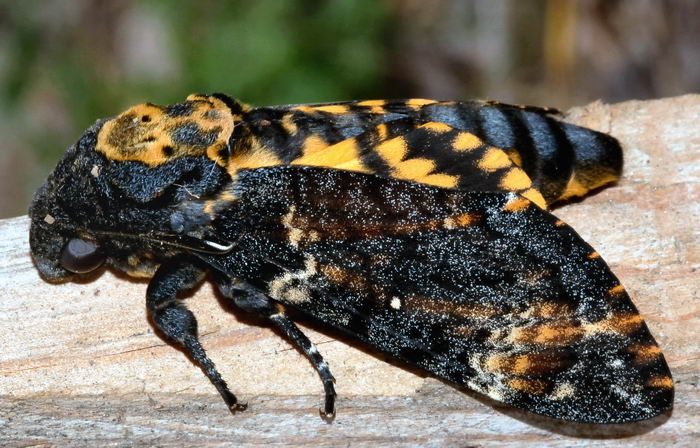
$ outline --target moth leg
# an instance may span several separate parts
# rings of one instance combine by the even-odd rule
[[[251,285],[239,282],[234,284],[220,285],[221,292],[226,296],[232,299],[237,306],[246,311],[267,317],[270,321],[284,336],[287,341],[304,354],[316,370],[323,383],[325,395],[324,407],[318,411],[322,418],[329,422],[335,418],[335,403],[336,393],[334,387],[335,380],[330,371],[329,367],[316,347],[309,339],[286,314],[284,306],[274,301]]]
[[[204,278],[204,270],[188,262],[177,261],[161,265],[150,282],[147,291],[147,308],[156,326],[170,339],[182,347],[185,351],[203,371],[218,391],[232,413],[246,409],[247,403],[239,403],[235,395],[231,393],[227,385],[199,342],[197,331],[197,322],[195,316],[177,298],[178,293],[196,286]]]
[[[323,409],[319,409],[319,413],[322,418],[330,423],[335,417],[335,403],[336,393],[334,387],[335,380],[330,371],[329,367],[316,347],[309,339],[286,314],[283,306],[278,305],[279,311],[269,317],[271,321],[286,337],[293,345],[301,350],[317,371],[323,383],[325,395],[325,401]]]

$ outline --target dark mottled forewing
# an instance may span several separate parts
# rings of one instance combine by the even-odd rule
[[[358,173],[307,167],[273,167],[241,172],[236,190],[239,202],[214,224],[220,236],[237,241],[237,252],[212,264],[265,290],[273,298],[354,335],[377,348],[427,370],[440,377],[467,386],[505,403],[547,416],[582,422],[627,422],[652,417],[672,407],[673,382],[661,352],[626,292],[598,254],[564,223],[515,194],[461,192]]]

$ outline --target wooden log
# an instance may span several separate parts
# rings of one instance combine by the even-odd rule
[[[337,380],[338,416],[331,426],[320,420],[317,410],[322,400],[320,380],[305,359],[260,322],[224,307],[207,284],[186,301],[199,320],[202,342],[237,395],[251,404],[248,411],[231,416],[206,378],[182,353],[160,339],[147,321],[144,300],[146,283],[125,279],[106,272],[93,282],[50,285],[40,280],[29,258],[27,217],[0,220],[0,337],[0,446],[173,446],[192,445],[203,446],[273,444],[327,446],[345,445],[362,446],[516,446],[527,443],[561,446],[690,446],[696,444],[700,425],[700,396],[698,385],[700,368],[698,275],[700,260],[700,94],[667,99],[606,105],[599,102],[567,112],[568,121],[611,133],[623,143],[626,158],[624,178],[617,185],[555,211],[601,253],[626,286],[665,353],[677,383],[674,412],[643,422],[620,425],[585,425],[557,421],[514,410],[467,391],[460,391],[421,373],[385,361],[382,356],[330,334],[303,327],[325,355]]]

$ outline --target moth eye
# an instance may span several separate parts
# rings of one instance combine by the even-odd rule
[[[90,272],[98,268],[104,261],[104,256],[100,253],[99,248],[95,243],[76,238],[69,240],[62,250],[60,262],[65,269],[71,272],[79,274]]]

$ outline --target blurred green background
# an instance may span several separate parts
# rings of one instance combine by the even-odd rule
[[[259,0],[255,1],[175,0],[0,0],[0,218],[24,214],[33,193],[65,150],[96,118],[114,115],[132,105],[144,102],[167,104],[180,101],[191,92],[223,92],[252,104],[262,105],[357,99],[423,97],[442,99],[486,98],[566,108],[600,99],[609,102],[667,96],[700,91],[700,2],[693,0],[403,0]]]

